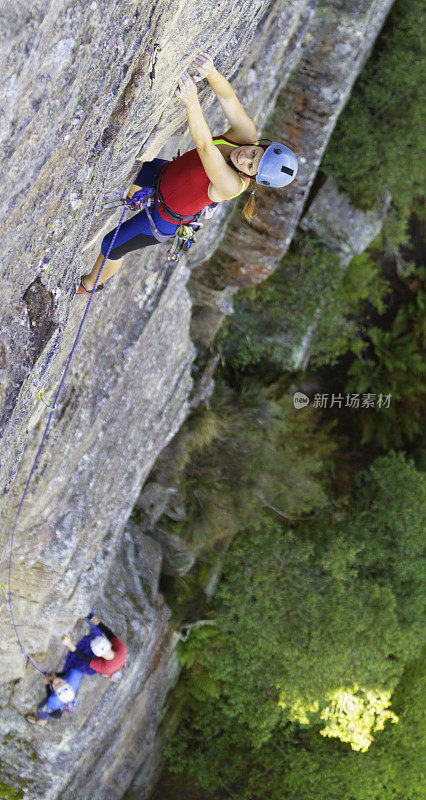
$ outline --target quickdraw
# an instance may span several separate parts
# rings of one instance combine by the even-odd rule
[[[46,407],[50,409],[54,409],[56,406],[55,404],[49,401],[44,397],[43,390],[40,390],[37,395],[38,397],[43,403]]]
[[[155,66],[157,62],[158,58],[158,54],[161,50],[160,44],[156,43],[150,60],[150,70],[148,78],[150,90],[153,86],[153,82],[155,78]]]
[[[189,225],[181,225],[176,230],[171,248],[167,252],[167,257],[169,261],[178,262],[180,258],[180,251],[187,252],[196,240],[193,227]],[[202,227],[201,226],[198,222],[198,227]]]
[[[95,216],[99,216],[103,211],[108,210],[115,209],[124,205],[131,210],[140,210],[140,205],[135,202],[130,200],[127,198],[118,198],[120,199],[107,200],[103,201],[100,209],[96,212]]]

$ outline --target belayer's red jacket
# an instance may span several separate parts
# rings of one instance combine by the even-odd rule
[[[103,623],[99,623],[97,627],[109,640],[115,655],[113,659],[109,660],[102,657],[92,657],[76,649],[73,654],[87,664],[98,673],[110,676],[122,668],[126,660],[126,648],[123,642]]]

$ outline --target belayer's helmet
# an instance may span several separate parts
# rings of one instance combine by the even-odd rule
[[[74,690],[70,684],[66,683],[58,688],[55,692],[60,701],[65,704],[72,702],[75,698],[75,694]]]
[[[111,644],[108,638],[102,635],[98,635],[91,640],[90,645],[92,651],[96,657],[102,657],[111,650]]]
[[[258,143],[264,145],[264,142],[272,142],[266,148],[263,155],[260,160],[257,173],[253,178],[258,184],[275,188],[281,188],[289,184],[295,179],[298,169],[298,159],[291,149],[281,143],[269,140],[262,140]]]

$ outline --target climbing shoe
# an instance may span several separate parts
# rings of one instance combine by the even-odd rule
[[[38,718],[31,714],[27,714],[29,715],[25,715],[25,717],[26,721],[33,725],[38,726],[42,726],[46,725],[47,721],[48,720],[43,720]]]
[[[92,292],[86,288],[85,284],[84,283],[84,276],[81,276],[80,283],[76,290],[76,294],[83,294],[88,295],[90,296]],[[100,291],[104,288],[103,284],[99,284],[96,289],[96,291]]]

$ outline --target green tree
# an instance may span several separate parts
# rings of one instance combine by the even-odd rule
[[[288,516],[299,516],[324,506],[328,501],[329,476],[332,469],[332,454],[336,448],[325,428],[319,428],[317,416],[312,408],[295,410],[292,399],[277,386],[267,389],[252,380],[243,385],[239,393],[220,386],[215,397],[211,413],[215,415],[217,422],[209,427],[215,433],[208,446],[194,449],[179,479],[180,492],[186,511],[186,519],[169,527],[200,550],[211,547],[221,539],[229,539],[250,520],[255,518],[264,503],[277,504]]]
[[[418,654],[421,645],[426,583],[421,558],[424,548],[423,535],[426,512],[426,477],[399,453],[379,458],[362,476],[349,508],[320,516],[292,531],[265,515],[238,536],[226,556],[223,579],[216,597],[213,610],[219,629],[210,647],[200,647],[187,675],[188,686],[195,680],[198,690],[192,693],[187,715],[169,751],[171,768],[194,776],[209,791],[227,787],[236,793],[248,752],[259,751],[275,739],[276,731],[287,731],[290,740],[301,725],[321,727],[321,716],[340,690],[371,697],[392,691],[400,678],[407,660]],[[350,738],[339,734],[339,718],[335,715],[338,736],[356,747],[360,736],[374,738],[386,715],[383,703],[367,730],[368,703],[364,703],[365,712],[359,715],[359,726]],[[315,745],[319,753],[328,752],[332,745],[326,740]],[[277,778],[277,800],[285,798]]]
[[[369,349],[355,359],[348,370],[348,378],[345,391],[386,396],[391,395],[389,407],[360,408],[353,417],[355,425],[361,429],[361,444],[372,442],[386,450],[392,447],[400,447],[422,435],[426,410],[426,364],[424,358],[426,343],[425,311],[426,305],[426,289],[423,280],[426,275],[426,268],[420,268],[416,274],[417,291],[401,306],[388,330],[376,326],[368,328]]]
[[[311,364],[318,365],[326,363],[334,364],[339,356],[350,349],[359,354],[364,346],[361,337],[362,327],[356,319],[367,301],[382,313],[384,309],[383,296],[387,290],[387,283],[380,275],[380,265],[366,254],[354,258],[346,270],[342,270],[337,256],[313,237],[304,234],[298,240],[292,252],[288,253],[277,271],[263,285],[244,291],[237,297],[234,316],[230,317],[218,340],[219,348],[226,359],[235,369],[243,371],[256,369],[261,372],[272,367],[281,370],[291,370],[294,352],[300,344],[311,324],[315,321],[315,330],[311,347]]]
[[[426,778],[423,755],[426,751],[426,731],[423,712],[426,693],[425,652],[422,657],[407,667],[392,697],[392,705],[398,717],[397,724],[386,724],[383,731],[377,734],[374,742],[366,753],[358,753],[336,741],[321,739],[316,728],[305,729],[277,726],[270,741],[258,751],[245,749],[246,768],[240,772],[237,792],[232,792],[236,800],[255,800],[267,797],[271,800],[289,800],[294,797],[304,800],[369,800],[422,800],[426,792]]]
[[[424,42],[424,4],[419,0],[397,0],[371,57],[358,79],[346,108],[337,124],[323,161],[322,167],[334,176],[342,188],[350,193],[355,202],[368,206],[374,205],[377,195],[387,190],[391,192],[394,204],[401,210],[417,196],[424,197],[425,173],[425,144],[424,133],[426,125],[423,97],[423,87],[426,81],[426,66]]]

